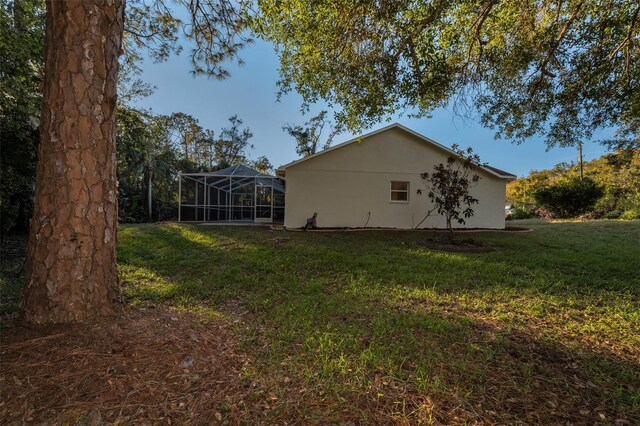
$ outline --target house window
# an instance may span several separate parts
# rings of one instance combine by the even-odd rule
[[[390,202],[395,203],[409,203],[409,181],[391,181],[390,194]]]

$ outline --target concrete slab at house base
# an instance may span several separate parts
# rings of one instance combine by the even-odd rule
[[[246,222],[219,221],[218,221],[214,222],[207,222],[197,223],[197,225],[206,226],[236,226],[257,227],[271,227],[273,223],[259,223],[246,221]]]
[[[422,228],[414,229],[392,228],[320,228],[305,230],[302,228],[296,228],[292,229],[286,229],[287,232],[302,232],[321,233],[356,232],[367,232],[384,231],[407,232],[416,232],[425,233],[429,232],[444,233],[450,232],[446,229],[438,228]],[[452,230],[455,233],[485,233],[489,232],[504,233],[524,233],[533,232],[533,229],[529,228],[507,227],[503,229],[490,229],[460,228]]]

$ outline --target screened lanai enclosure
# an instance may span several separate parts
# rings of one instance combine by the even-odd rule
[[[276,223],[284,221],[284,211],[285,189],[282,179],[262,173],[243,165],[235,165],[218,171],[201,173],[181,173],[179,179],[179,221],[212,222],[243,222]]]

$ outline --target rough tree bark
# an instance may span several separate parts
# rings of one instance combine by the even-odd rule
[[[124,0],[47,0],[45,76],[41,112],[39,159],[37,171],[34,215],[31,221],[27,263],[21,315],[25,322],[38,324],[82,321],[92,317],[113,314],[118,295],[118,280],[116,267],[117,191],[115,152],[115,124],[116,82],[124,19]]]

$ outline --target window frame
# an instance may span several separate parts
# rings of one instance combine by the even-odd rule
[[[395,204],[408,204],[410,200],[410,181],[391,180],[389,188],[390,189],[389,196],[389,202]],[[393,200],[392,195],[394,193],[406,193],[406,200]],[[393,183],[401,183],[406,184],[406,190],[401,190],[393,189]]]

